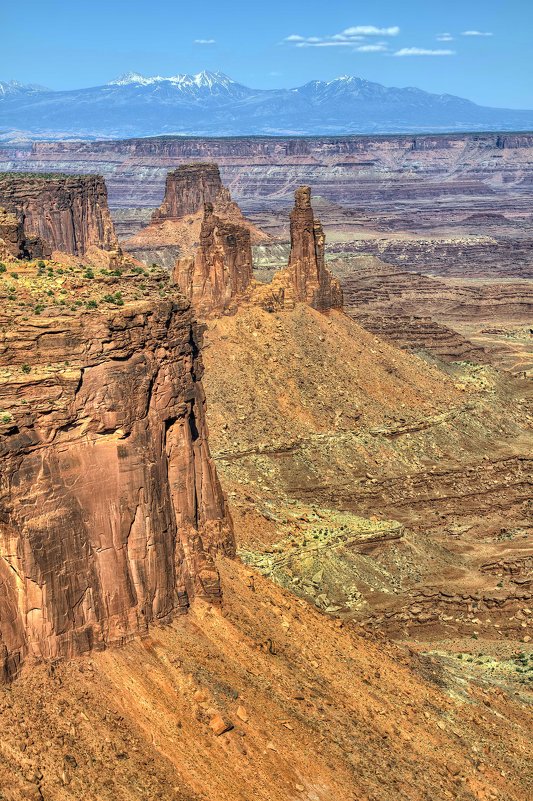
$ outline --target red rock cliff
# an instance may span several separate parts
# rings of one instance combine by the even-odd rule
[[[214,212],[213,205],[206,202],[200,232],[199,243],[191,249],[195,252],[177,260],[173,273],[173,279],[186,297],[190,298],[199,315],[205,315],[215,311],[221,312],[229,308],[240,295],[247,289],[253,278],[251,239],[249,229],[219,217]]]
[[[32,237],[26,235],[22,221],[16,214],[7,211],[2,207],[0,207],[0,259],[48,258],[51,254],[51,248],[38,237]]]
[[[156,222],[166,219],[177,219],[201,211],[206,203],[214,204],[223,187],[218,166],[216,164],[199,162],[181,166],[174,170],[167,173],[164,200],[162,204],[152,215],[152,221]]]
[[[295,204],[290,216],[290,229],[291,247],[289,261],[289,272],[295,300],[308,303],[314,308],[323,311],[333,308],[342,308],[342,291],[338,282],[325,266],[325,236],[320,222],[314,218],[314,214],[311,204],[311,189],[303,185],[295,193]]]
[[[46,242],[52,250],[82,256],[92,248],[115,252],[119,248],[108,206],[106,185],[102,176],[90,175],[79,176],[45,175],[22,173],[2,173],[0,177],[0,205],[21,218],[26,235],[37,236]]]
[[[92,311],[44,309],[39,317],[13,318],[6,310],[1,314],[0,375],[0,679],[13,677],[28,656],[50,659],[71,656],[145,632],[152,621],[166,620],[185,609],[196,594],[218,600],[221,588],[212,557],[217,550],[234,553],[232,526],[208,447],[199,334],[190,305],[159,278],[141,280],[155,285],[149,297],[112,309],[105,299]],[[95,282],[79,278],[76,291],[94,292]],[[165,285],[167,297],[160,297]]]

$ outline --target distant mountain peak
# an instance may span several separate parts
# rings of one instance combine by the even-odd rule
[[[446,94],[435,94],[413,87],[385,86],[358,76],[345,74],[329,80],[316,80],[288,89],[256,89],[248,87],[218,71],[203,70],[194,74],[157,75],[147,76],[137,72],[128,72],[104,85],[56,91],[21,84],[15,81],[0,83],[0,141],[14,131],[18,137],[22,131],[29,138],[114,138],[167,135],[211,136],[282,135],[335,135],[366,133],[390,133],[447,132],[461,130],[533,130],[533,112],[486,108],[461,98]]]
[[[0,81],[0,97],[14,94],[18,94],[28,92],[42,92],[49,91],[46,87],[36,84],[27,84],[14,80],[7,81]]]
[[[147,86],[163,83],[169,83],[175,86],[182,87],[195,86],[199,88],[212,88],[216,86],[221,86],[226,87],[236,82],[221,72],[204,70],[196,74],[178,74],[166,77],[158,75],[154,76],[145,76],[136,72],[128,72],[109,82],[107,86],[126,86],[130,85]]]

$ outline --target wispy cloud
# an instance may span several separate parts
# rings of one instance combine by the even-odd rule
[[[348,36],[358,35],[363,36],[371,36],[375,35],[382,36],[397,36],[400,32],[400,28],[397,26],[393,26],[384,28],[380,28],[373,26],[353,26],[344,30],[343,33]]]
[[[403,48],[395,52],[393,55],[398,57],[419,56],[450,56],[455,55],[455,51],[447,49],[427,49],[415,47],[408,48]]]
[[[460,34],[463,36],[478,37],[490,37],[494,35],[492,32],[486,32],[475,30],[470,30],[466,31],[464,31]]]
[[[216,39],[195,39],[193,44],[204,45],[211,45],[216,43]]]
[[[453,41],[454,37],[449,33],[441,33],[436,35],[436,37],[437,41],[446,42]]]
[[[336,34],[317,36],[303,36],[299,34],[292,34],[284,38],[283,43],[300,48],[311,47],[350,47],[359,52],[382,52],[388,49],[384,43],[363,45],[366,38],[375,36],[386,37],[393,37],[398,35],[400,31],[399,26],[391,26],[383,28],[375,26],[351,26]]]
[[[356,49],[357,52],[385,52],[388,50],[388,46],[384,43],[379,43],[377,44],[369,44],[357,46]]]

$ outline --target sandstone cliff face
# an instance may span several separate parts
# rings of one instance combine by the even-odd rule
[[[0,175],[0,204],[21,218],[26,235],[37,236],[46,242],[52,250],[83,257],[92,247],[107,251],[115,251],[119,248],[108,206],[106,186],[103,177],[94,175],[75,176],[5,173]]]
[[[200,315],[227,310],[248,287],[253,279],[252,257],[250,233],[248,229],[221,218],[214,213],[213,204],[206,203],[197,246],[193,249],[195,254],[185,256],[177,260],[172,277],[185,296],[189,298]]]
[[[10,213],[0,206],[0,259],[48,258],[51,254],[51,250],[49,246],[38,237],[33,237],[26,235],[22,221],[16,214]]]
[[[295,300],[307,303],[317,310],[324,311],[333,308],[342,308],[342,291],[338,282],[325,267],[325,236],[320,222],[314,218],[314,214],[311,204],[311,189],[303,185],[295,192],[295,204],[290,217],[290,227],[291,247],[288,267]]]
[[[215,203],[218,195],[222,189],[222,184],[219,170],[216,164],[198,162],[181,166],[174,170],[167,173],[164,200],[161,206],[152,214],[152,221],[156,222],[166,219],[177,219],[202,210],[205,203]]]
[[[165,620],[185,610],[195,594],[218,600],[221,584],[211,556],[219,550],[230,555],[234,550],[232,526],[208,447],[199,332],[189,304],[178,296],[160,297],[161,276],[150,297],[109,311],[61,312],[59,317],[49,308],[39,317],[16,319],[2,314],[3,341],[0,346],[0,460],[0,680],[14,676],[27,656],[51,659],[71,656],[145,632],[152,621]]]

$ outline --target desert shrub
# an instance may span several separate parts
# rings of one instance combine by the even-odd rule
[[[120,306],[124,305],[124,301],[122,297],[122,293],[118,291],[113,294],[107,294],[102,297],[102,300],[105,302]]]
[[[4,263],[0,263],[0,274],[3,273],[5,273],[7,270],[7,268],[5,264]]]
[[[21,368],[23,373],[28,374],[30,373],[32,368],[31,367],[29,364],[25,363],[24,363]]]

